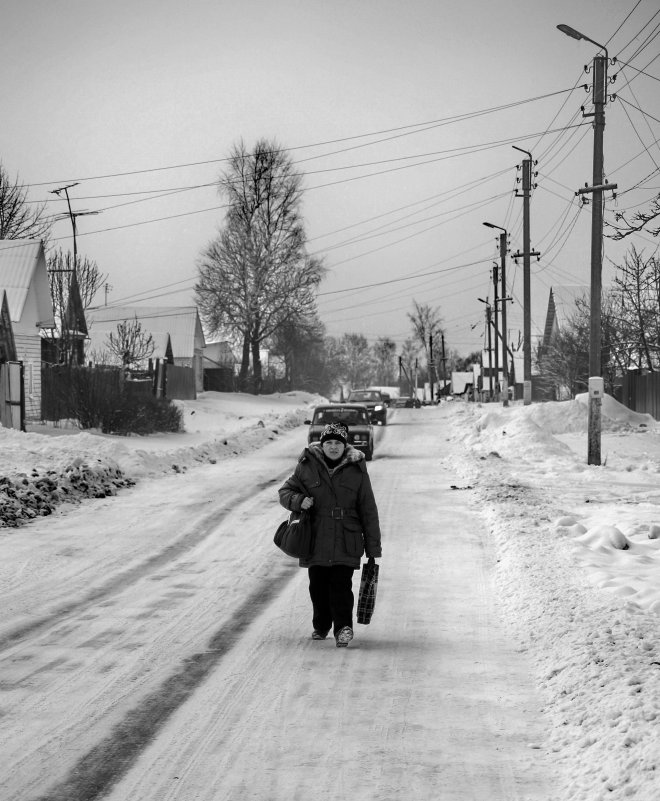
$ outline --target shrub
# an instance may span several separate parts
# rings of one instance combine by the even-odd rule
[[[104,433],[127,434],[149,434],[159,432],[176,432],[182,429],[182,413],[169,399],[153,397],[150,380],[125,381],[121,368],[97,367],[57,366],[43,373],[44,383],[48,387],[47,395],[50,399],[47,420],[75,419],[82,429],[100,428]]]
[[[119,404],[105,415],[102,421],[101,426],[103,432],[126,435],[131,434],[145,435],[160,432],[179,432],[182,427],[182,411],[168,399],[155,397],[151,395],[134,395],[128,392],[123,392]]]

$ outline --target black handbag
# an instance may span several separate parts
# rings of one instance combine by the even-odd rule
[[[357,622],[361,624],[369,624],[371,620],[375,607],[379,573],[379,565],[375,563],[374,557],[370,557],[367,563],[363,564],[361,578],[357,608]]]
[[[306,558],[310,556],[312,549],[312,529],[310,515],[304,510],[299,513],[291,512],[288,520],[282,522],[277,529],[274,538],[274,544],[289,556],[296,558]]]

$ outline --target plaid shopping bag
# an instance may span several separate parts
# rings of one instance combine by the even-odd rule
[[[367,563],[363,564],[357,608],[357,622],[361,624],[369,624],[374,611],[377,591],[379,572],[379,565],[375,563],[374,557],[370,557]]]

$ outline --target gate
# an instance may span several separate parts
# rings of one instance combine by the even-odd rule
[[[25,432],[25,399],[23,377],[24,373],[23,362],[11,362],[0,363],[0,424],[6,428],[12,428]]]

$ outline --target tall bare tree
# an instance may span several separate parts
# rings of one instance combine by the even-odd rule
[[[46,212],[46,207],[44,203],[31,204],[28,198],[28,192],[26,187],[20,183],[19,178],[11,179],[4,167],[0,162],[0,239],[34,239],[48,241],[50,234],[51,222]]]
[[[301,211],[302,179],[290,158],[276,142],[261,139],[249,153],[242,141],[231,152],[227,169],[219,179],[220,192],[229,200],[223,229],[203,251],[198,266],[199,278],[195,287],[197,302],[205,323],[214,332],[228,330],[242,340],[243,348],[239,380],[245,386],[251,355],[255,392],[259,391],[261,383],[260,347],[265,340],[294,317],[305,318],[315,314],[315,293],[324,273],[321,260],[307,256],[305,233]]]

